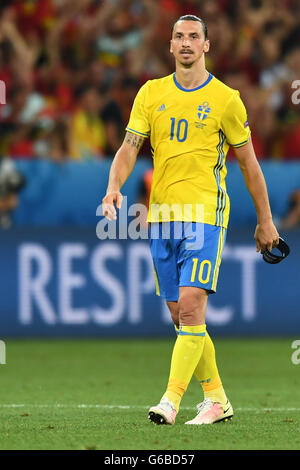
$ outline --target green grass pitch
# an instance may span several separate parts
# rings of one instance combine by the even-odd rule
[[[84,340],[6,340],[7,365],[0,365],[0,449],[70,449],[141,450],[254,449],[300,449],[300,365],[294,365],[291,360],[292,351],[291,344],[295,338],[275,339],[214,339],[219,367],[225,388],[235,410],[235,416],[231,422],[199,427],[183,425],[185,421],[195,416],[195,404],[203,400],[202,389],[194,377],[182,401],[181,409],[174,426],[157,426],[147,420],[147,408],[157,403],[165,389],[169,371],[169,364],[174,338],[154,340],[106,340],[102,339]]]

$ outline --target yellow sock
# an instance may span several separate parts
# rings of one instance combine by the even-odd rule
[[[204,396],[205,398],[209,398],[213,401],[211,402],[217,402],[221,404],[223,406],[225,406],[227,402],[227,398],[223,387],[221,382],[221,385],[218,387],[212,390],[209,390],[205,389],[205,386],[203,386]],[[218,378],[220,381],[219,377]]]
[[[181,399],[187,388],[196,367],[201,357],[205,341],[206,329],[206,324],[193,326],[180,326],[179,332],[173,349],[169,379],[167,389],[164,395],[168,400],[172,401],[177,411],[178,411]]]
[[[195,369],[195,375],[199,381],[202,387],[204,394],[204,398],[210,398],[214,402],[218,402],[225,406],[227,398],[224,390],[222,384],[218,371],[216,363],[215,350],[213,343],[207,331],[202,355]]]

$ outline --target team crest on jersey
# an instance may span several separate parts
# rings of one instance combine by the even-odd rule
[[[197,110],[197,114],[199,121],[196,121],[195,124],[196,127],[199,128],[203,129],[206,125],[206,124],[202,122],[206,119],[209,114],[211,110],[210,106],[208,102],[203,102],[203,103],[199,105]]]
[[[198,106],[198,118],[201,120],[205,120],[210,112],[211,110],[210,106],[208,102],[203,102],[202,104]]]

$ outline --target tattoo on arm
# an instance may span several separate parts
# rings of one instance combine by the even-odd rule
[[[142,137],[137,135],[130,132],[126,132],[125,140],[126,142],[139,150],[142,146],[145,139]]]

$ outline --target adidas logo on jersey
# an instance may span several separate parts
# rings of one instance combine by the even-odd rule
[[[156,110],[160,111],[164,111],[166,109],[165,104],[163,104]]]

